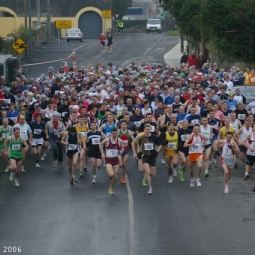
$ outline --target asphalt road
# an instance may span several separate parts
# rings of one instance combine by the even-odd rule
[[[22,174],[20,178],[20,187],[16,187],[9,180],[9,174],[4,173],[3,165],[0,169],[0,244],[2,254],[16,254],[17,252],[4,253],[4,246],[21,246],[21,254],[30,255],[139,255],[205,255],[250,255],[255,253],[255,200],[252,180],[243,181],[244,166],[240,163],[234,171],[230,184],[230,194],[224,194],[223,174],[220,167],[210,170],[210,177],[206,179],[202,178],[202,187],[190,189],[189,184],[189,172],[185,174],[185,183],[180,183],[179,177],[175,177],[173,184],[169,184],[166,167],[160,164],[160,157],[157,164],[157,175],[153,180],[153,196],[147,196],[147,188],[141,186],[142,174],[138,170],[134,160],[130,157],[128,165],[127,185],[120,184],[120,176],[115,188],[115,195],[111,196],[107,193],[110,181],[103,167],[97,174],[98,183],[93,186],[91,172],[75,186],[70,186],[66,163],[64,169],[52,166],[53,161],[49,152],[46,161],[41,162],[41,169],[35,168],[35,163],[33,157],[29,155],[26,167],[27,172]],[[100,60],[106,64],[109,60],[117,64],[141,59],[160,61],[162,55],[156,53],[164,41],[164,35],[142,34],[125,34],[116,38],[114,54],[102,53],[92,47],[88,63],[96,63]],[[177,39],[173,38],[166,47],[174,45]],[[29,73],[36,75],[36,66],[34,72],[31,68]]]

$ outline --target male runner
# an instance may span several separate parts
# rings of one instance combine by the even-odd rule
[[[5,141],[4,143],[4,147],[6,156],[9,155],[11,167],[10,181],[13,181],[15,176],[15,185],[16,187],[20,186],[18,181],[21,167],[22,163],[22,158],[24,154],[24,150],[26,152],[29,148],[26,142],[26,139],[20,135],[20,128],[18,127],[13,127],[13,135],[8,137]],[[9,151],[8,149],[9,146]]]

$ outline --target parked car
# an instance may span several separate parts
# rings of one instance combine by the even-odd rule
[[[68,43],[71,40],[79,40],[81,43],[84,39],[83,34],[79,28],[70,28],[72,29],[68,29],[66,33],[66,39]]]
[[[147,33],[152,32],[156,32],[161,33],[161,28],[162,30],[161,23],[161,19],[149,19],[147,20],[146,31]]]

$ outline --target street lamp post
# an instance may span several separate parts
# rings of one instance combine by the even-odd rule
[[[29,24],[29,53],[31,63],[32,61],[32,49],[33,47],[32,42],[33,44],[32,39],[32,25],[31,23],[32,13],[31,0],[28,0],[28,8]]]
[[[49,43],[50,39],[50,0],[46,0],[47,2],[46,1],[47,7],[46,5],[47,11],[47,40]]]

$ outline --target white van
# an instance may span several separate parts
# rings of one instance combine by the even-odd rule
[[[161,24],[161,19],[149,19],[147,20],[146,31],[147,33],[152,32],[157,32],[161,33],[162,29]]]

